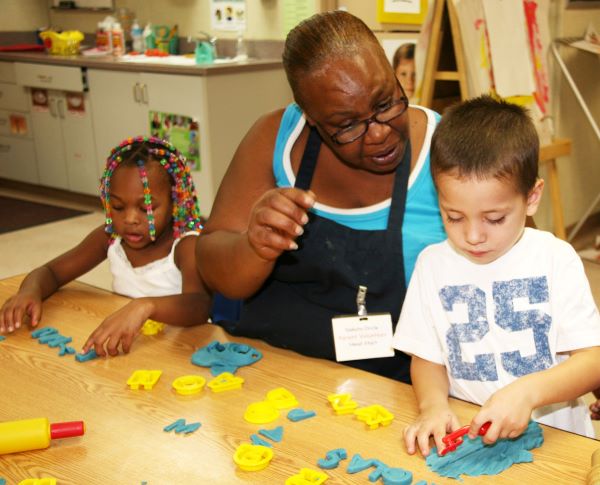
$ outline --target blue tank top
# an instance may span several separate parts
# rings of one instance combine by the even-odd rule
[[[429,151],[432,134],[441,116],[428,108],[417,107],[425,112],[427,119],[427,125],[423,147],[409,179],[405,210],[402,227],[403,239],[403,252],[406,285],[410,279],[418,254],[428,245],[445,240],[446,236],[438,206],[437,194],[431,177]],[[305,119],[299,105],[291,104],[286,109],[283,115],[276,141],[273,159],[273,171],[277,187],[294,187],[295,177],[291,167],[290,152],[305,124]],[[315,214],[354,229],[367,230],[383,230],[387,228],[391,198],[374,205],[356,209],[340,209],[316,203],[312,210]]]

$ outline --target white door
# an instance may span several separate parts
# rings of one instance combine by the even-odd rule
[[[33,128],[34,142],[37,158],[39,178],[39,184],[55,188],[69,189],[68,179],[60,114],[59,110],[64,109],[64,92],[34,88],[30,88],[31,98],[31,116]]]
[[[69,184],[69,190],[94,195],[98,195],[99,177],[99,169],[96,160],[96,152],[89,95],[85,93],[73,92],[65,92],[65,105],[59,104],[59,116],[61,116],[65,153]]]

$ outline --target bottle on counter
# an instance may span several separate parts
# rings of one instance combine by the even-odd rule
[[[110,25],[103,21],[97,23],[96,38],[96,47],[101,50],[105,51],[108,53],[112,52],[112,38],[111,25]]]
[[[125,44],[124,33],[119,22],[115,22],[112,27],[112,51],[114,56],[122,56],[125,52]]]
[[[131,30],[132,46],[132,50],[139,53],[143,53],[145,50],[145,45],[143,31],[142,27],[139,24],[137,18],[133,22]]]

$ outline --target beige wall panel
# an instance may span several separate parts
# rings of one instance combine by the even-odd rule
[[[0,31],[35,31],[37,28],[47,26],[49,22],[48,12],[46,0],[3,0],[0,4],[2,8],[2,13],[0,16]]]

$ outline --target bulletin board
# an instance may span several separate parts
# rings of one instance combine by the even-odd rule
[[[377,0],[377,21],[381,23],[410,24],[422,24],[425,20],[427,9],[427,0]]]

